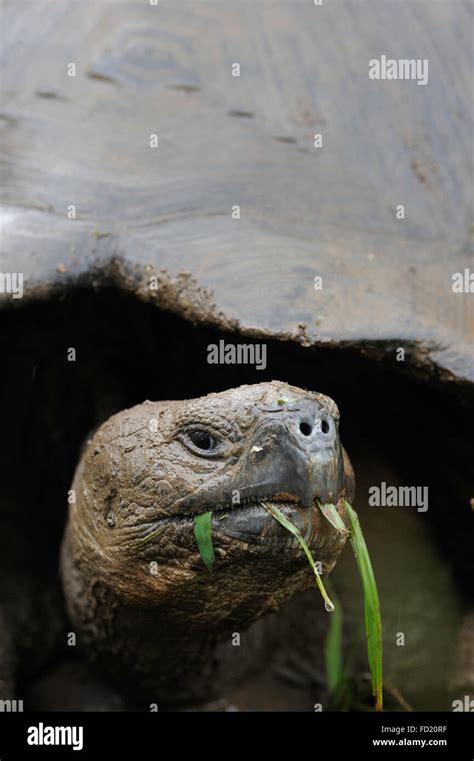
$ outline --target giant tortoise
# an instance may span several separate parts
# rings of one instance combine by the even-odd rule
[[[398,710],[453,710],[453,702],[474,689],[472,603],[472,412],[474,407],[472,205],[472,129],[469,93],[470,7],[465,1],[382,3],[377,0],[232,2],[5,1],[2,6],[1,214],[0,303],[2,456],[0,460],[0,704],[5,711],[21,699],[26,710],[198,707],[205,709],[370,709],[360,590],[353,559],[330,527],[312,519],[312,496],[353,497],[352,469],[340,446],[335,401],[341,412],[341,435],[357,476],[356,504],[371,552],[382,604],[386,705]],[[328,629],[334,619],[321,605],[303,556],[262,513],[256,501],[265,497],[279,500],[301,525],[329,571],[334,595],[342,615],[343,680],[336,691],[327,676]],[[192,516],[210,505],[230,508],[214,515],[216,566],[207,572],[192,541]],[[373,57],[428,61],[427,80],[368,77]],[[245,454],[247,509],[235,508],[218,467],[224,446],[235,479]],[[371,498],[390,489],[428,496],[411,504]],[[314,448],[324,452],[330,437],[333,454],[314,470]],[[187,425],[196,412],[204,416],[201,428]]]

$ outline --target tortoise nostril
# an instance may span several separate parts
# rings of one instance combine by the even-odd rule
[[[322,432],[325,434],[329,432],[329,422],[328,424],[327,420],[322,420],[321,427]]]
[[[308,436],[312,433],[312,428],[310,424],[306,422],[302,422],[299,427],[300,431],[303,435]]]

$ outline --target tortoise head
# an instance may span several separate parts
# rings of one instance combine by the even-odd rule
[[[71,505],[66,538],[74,563],[95,580],[101,580],[123,603],[152,607],[187,593],[215,599],[208,614],[214,621],[248,596],[258,597],[263,608],[267,597],[283,598],[294,590],[296,573],[299,584],[312,579],[297,541],[269,515],[262,502],[274,503],[299,528],[326,572],[332,568],[345,540],[322,516],[316,501],[337,503],[342,511],[341,497],[352,498],[353,473],[338,436],[339,414],[335,403],[328,397],[276,382],[246,386],[188,401],[147,402],[113,416],[91,438],[79,464],[73,484],[76,501]],[[203,565],[194,535],[194,520],[197,514],[211,511],[215,563],[210,574]],[[250,579],[257,573],[261,587],[259,595]],[[230,578],[233,592],[227,591]]]
[[[296,591],[312,583],[312,573],[298,543],[263,507],[262,501],[273,503],[299,528],[325,573],[332,569],[346,537],[322,517],[316,501],[335,503],[343,515],[343,497],[352,498],[354,484],[352,469],[338,437],[339,412],[330,398],[276,382],[245,386],[190,401],[147,402],[113,416],[89,439],[72,483],[76,500],[71,506],[62,554],[62,573],[70,614],[77,621],[91,615],[84,602],[92,596],[97,584],[113,598],[115,607],[147,612],[148,621],[167,619],[168,626],[219,632],[246,625],[284,601]],[[194,533],[195,515],[210,511],[215,561],[209,573],[201,559]]]

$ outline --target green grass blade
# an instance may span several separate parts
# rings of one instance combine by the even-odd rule
[[[348,534],[350,533],[346,527],[343,520],[339,514],[335,505],[330,503],[324,504],[318,502],[318,505],[325,518],[328,520],[335,529],[342,533]]]
[[[343,619],[342,608],[336,601],[334,615],[330,617],[328,633],[326,638],[324,655],[325,657],[325,666],[329,691],[333,696],[336,692],[344,679],[342,648],[342,627]]]
[[[368,659],[372,677],[372,688],[375,699],[375,709],[381,712],[383,705],[382,669],[382,632],[379,597],[372,567],[368,551],[357,514],[346,500],[345,504],[351,527],[350,539],[361,578],[364,596],[364,612],[368,653]]]
[[[211,571],[215,558],[212,540],[211,526],[212,518],[212,512],[208,512],[197,515],[194,520],[194,534],[202,560],[206,567]]]
[[[317,584],[325,602],[325,607],[328,612],[334,611],[334,606],[326,591],[319,573],[316,566],[315,562],[303,536],[297,527],[288,520],[288,519],[274,504],[266,502],[262,502],[262,504],[267,511],[285,528],[297,538],[305,553],[314,572]]]

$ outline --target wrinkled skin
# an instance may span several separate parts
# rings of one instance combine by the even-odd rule
[[[314,583],[312,572],[298,543],[263,509],[262,500],[273,502],[300,528],[325,574],[331,572],[347,536],[335,530],[320,512],[315,500],[335,503],[344,519],[343,498],[352,499],[354,487],[353,470],[339,440],[337,407],[330,398],[276,382],[241,387],[191,401],[147,402],[113,416],[88,441],[74,478],[75,503],[71,507],[62,549],[61,570],[68,611],[84,648],[120,687],[151,700],[180,704],[212,699],[228,677],[218,655],[218,643],[243,630],[266,613],[276,610],[296,592]],[[216,560],[210,573],[203,565],[193,533],[195,513],[213,511],[212,532]]]

